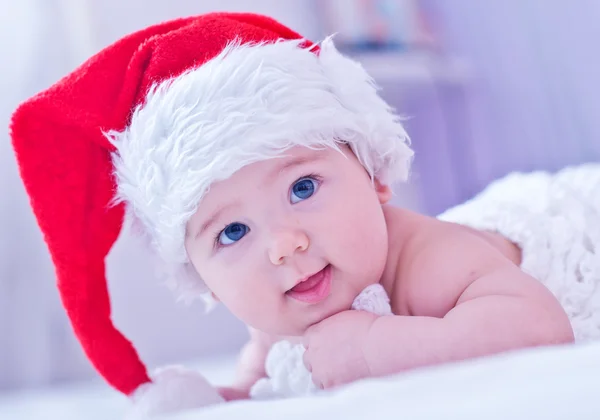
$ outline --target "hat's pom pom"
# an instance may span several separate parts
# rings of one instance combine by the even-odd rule
[[[126,417],[127,420],[141,420],[150,419],[158,415],[206,406],[221,403],[225,401],[215,388],[198,372],[186,369],[180,366],[169,366],[155,371],[151,376],[152,382],[140,386],[132,395],[133,406]]]

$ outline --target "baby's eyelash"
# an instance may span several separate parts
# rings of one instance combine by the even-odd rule
[[[308,174],[303,176],[294,181],[292,185],[303,179],[311,178],[315,180],[319,183],[320,183],[323,181],[323,177],[318,174],[314,173],[310,173]]]
[[[219,243],[219,239],[224,230],[229,226],[229,224],[225,224],[221,229],[215,231],[215,232],[213,235],[214,239],[213,240],[213,247],[214,249],[218,249],[222,247],[223,246]]]

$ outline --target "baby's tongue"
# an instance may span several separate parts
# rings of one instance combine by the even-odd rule
[[[301,282],[291,289],[291,291],[298,292],[304,292],[309,290],[316,286],[322,279],[322,271],[320,272],[315,274],[305,281]]]

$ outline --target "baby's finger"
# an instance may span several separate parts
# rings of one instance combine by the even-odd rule
[[[225,401],[232,401],[236,400],[249,399],[249,395],[248,391],[243,390],[230,387],[221,387],[217,388],[218,392]]]
[[[312,378],[313,384],[319,389],[323,390],[324,388],[324,386],[322,382],[316,378],[315,378],[313,374]]]
[[[304,352],[303,357],[303,363],[306,368],[309,372],[312,372],[312,366],[310,362],[310,357],[309,352],[308,350]]]
[[[303,340],[305,347],[309,347],[308,346],[309,341],[313,339],[316,335],[320,334],[322,330],[322,324],[320,321],[319,323],[313,324],[306,329],[303,335]]]

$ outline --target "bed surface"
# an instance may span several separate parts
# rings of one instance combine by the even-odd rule
[[[125,397],[108,387],[105,383],[99,379],[92,382],[84,382],[71,385],[23,392],[0,394],[0,420],[121,420],[129,403]],[[203,360],[193,364],[214,384],[226,384],[230,382],[234,375],[236,355],[227,355],[222,357],[207,360]]]
[[[517,420],[543,419],[600,420],[600,343],[585,345],[527,350],[446,366],[421,370],[385,379],[364,381],[318,397],[271,401],[245,401],[161,417],[162,420],[223,419],[231,420],[248,419],[255,415],[262,419],[342,419],[384,418],[404,419]],[[0,397],[0,419],[30,420],[37,419],[51,420],[56,419],[119,420],[127,405],[128,401],[99,382],[92,384],[56,388],[49,391],[34,391]],[[233,374],[232,357],[203,361],[197,365],[213,383],[226,384]]]

